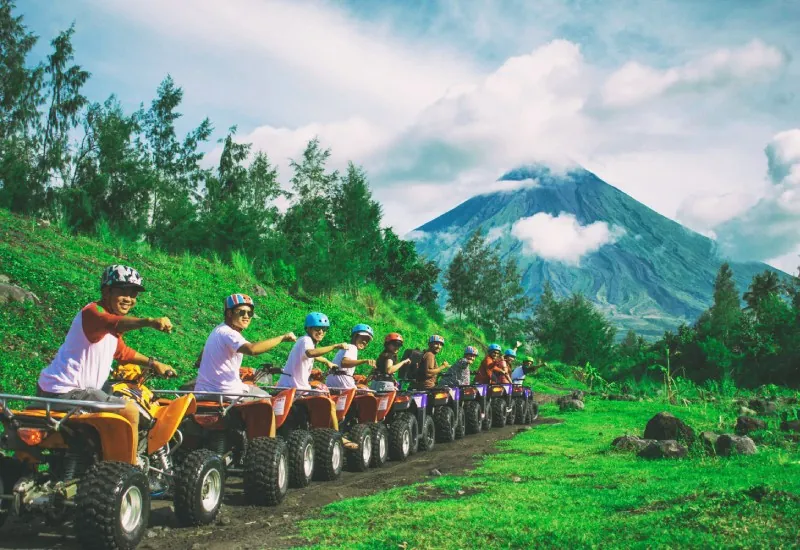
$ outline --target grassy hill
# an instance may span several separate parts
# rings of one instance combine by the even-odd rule
[[[176,368],[182,381],[195,376],[194,362],[212,328],[221,321],[223,297],[235,292],[250,293],[256,301],[256,318],[244,335],[252,341],[290,331],[302,335],[304,316],[311,311],[323,311],[331,318],[332,327],[323,344],[348,340],[351,327],[358,322],[367,322],[375,329],[377,338],[362,356],[374,359],[381,350],[383,335],[396,330],[404,335],[407,346],[423,347],[430,333],[441,333],[448,341],[441,358],[454,362],[466,344],[479,345],[486,340],[481,332],[460,323],[444,323],[417,305],[384,298],[373,288],[364,289],[356,296],[333,295],[328,297],[291,296],[286,290],[255,279],[246,257],[235,255],[232,263],[189,255],[173,256],[154,250],[145,243],[126,242],[111,236],[97,238],[77,237],[57,227],[44,226],[33,219],[18,216],[0,208],[0,275],[7,275],[12,283],[32,292],[41,300],[38,304],[0,303],[0,391],[27,394],[34,392],[38,373],[48,364],[61,344],[75,315],[83,306],[99,297],[99,278],[104,266],[115,263],[130,264],[141,272],[148,291],[140,296],[132,315],[148,317],[167,315],[176,329],[169,335],[148,329],[128,333],[126,343],[145,354],[152,355]],[[245,358],[244,366],[254,366],[269,360],[282,365],[290,350],[290,344],[284,344],[267,354],[253,358]],[[256,285],[265,288],[266,296],[256,296]]]

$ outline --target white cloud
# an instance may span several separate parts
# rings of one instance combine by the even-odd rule
[[[500,226],[489,229],[486,235],[485,239],[486,243],[490,244],[498,240],[508,233],[509,229],[509,224],[505,224]]]
[[[793,129],[776,134],[765,150],[768,160],[768,171],[772,185],[757,203],[737,216],[715,227],[722,250],[732,258],[746,260],[765,260],[785,256],[795,251],[800,243],[800,129]]]
[[[511,234],[523,243],[523,253],[538,256],[546,260],[562,262],[573,265],[578,265],[582,257],[596,251],[604,245],[613,243],[623,236],[624,229],[600,221],[584,226],[579,223],[573,214],[562,213],[554,217],[545,213],[538,213],[533,216],[519,220],[511,227]]]
[[[712,238],[716,238],[714,227],[742,213],[754,204],[758,200],[754,195],[746,193],[725,193],[720,195],[710,194],[692,194],[685,199],[678,209],[676,218],[679,222],[696,231]]]
[[[734,49],[720,49],[698,59],[677,67],[661,70],[646,66],[634,61],[627,63],[607,78],[602,90],[603,100],[606,105],[617,107],[630,106],[669,93],[676,93],[726,85],[735,81],[751,79],[772,72],[781,67],[788,61],[787,56],[776,48],[765,44],[759,40],[754,40],[743,47]]]

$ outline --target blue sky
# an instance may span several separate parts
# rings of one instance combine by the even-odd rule
[[[345,3],[275,0],[138,0],[19,0],[18,7],[31,29],[42,37],[35,53],[46,56],[49,39],[75,20],[77,61],[93,73],[86,94],[98,102],[115,92],[129,110],[151,100],[160,80],[169,72],[185,90],[183,130],[210,116],[220,137],[226,128],[237,123],[240,137],[267,151],[288,179],[287,158],[297,156],[307,140],[317,134],[332,151],[336,167],[352,160],[367,167],[377,196],[385,205],[386,221],[404,233],[475,194],[493,188],[496,177],[519,163],[536,161],[565,166],[576,161],[659,212],[716,238],[726,253],[738,259],[764,260],[790,271],[797,267],[800,250],[800,73],[800,2],[789,0],[516,1],[458,0],[387,2],[355,0]],[[768,177],[768,162],[784,168],[782,178]]]

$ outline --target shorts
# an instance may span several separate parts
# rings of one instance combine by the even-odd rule
[[[84,389],[77,389],[61,394],[46,392],[37,386],[37,396],[40,397],[84,401],[119,403],[125,403],[128,401],[121,397],[110,395],[103,390],[90,388]]]
[[[370,384],[370,389],[380,392],[385,392],[398,390],[394,381],[389,381],[373,380]]]

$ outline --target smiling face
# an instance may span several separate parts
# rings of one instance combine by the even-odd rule
[[[490,357],[495,360],[497,360],[500,356],[501,354],[499,350],[492,350],[490,353]]]
[[[313,341],[317,344],[323,340],[328,329],[327,327],[310,327],[306,329],[306,333],[311,337]]]
[[[465,355],[464,358],[467,364],[470,365],[473,363],[476,357],[475,355]]]
[[[102,298],[101,302],[106,309],[111,313],[115,315],[125,316],[131,311],[136,304],[139,292],[138,288],[125,286],[117,286],[113,287],[104,287],[102,290]]]
[[[252,307],[248,305],[241,305],[233,309],[229,309],[225,311],[225,322],[231,327],[240,332],[249,327],[254,312]]]
[[[363,350],[368,346],[372,339],[366,335],[356,335],[351,339],[351,343],[355,345],[358,350]]]
[[[443,344],[439,342],[433,342],[429,344],[429,349],[432,353],[437,354],[442,350],[443,346]]]

